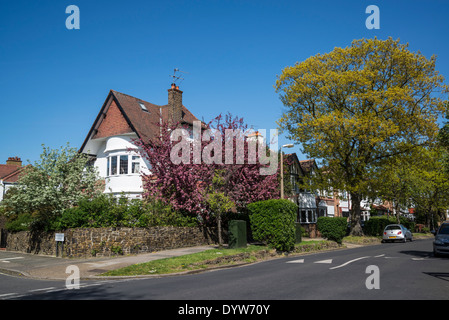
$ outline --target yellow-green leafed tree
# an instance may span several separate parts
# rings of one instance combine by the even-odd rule
[[[442,114],[449,87],[444,84],[444,79],[435,68],[436,57],[427,58],[420,53],[410,52],[408,45],[392,39],[382,40],[375,38],[371,39],[354,40],[350,46],[345,48],[336,48],[330,53],[318,54],[284,69],[277,78],[276,89],[286,109],[278,123],[281,130],[287,132],[289,138],[302,145],[304,153],[310,157],[321,160],[322,166],[326,170],[325,181],[333,190],[345,190],[349,192],[352,203],[351,220],[351,235],[362,235],[360,223],[360,200],[365,197],[374,196],[372,183],[377,171],[399,156],[411,155],[419,148],[435,140],[438,130],[437,118]]]

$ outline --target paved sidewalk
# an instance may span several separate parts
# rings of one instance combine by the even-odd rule
[[[117,269],[138,263],[142,263],[154,260],[184,255],[204,251],[216,247],[212,245],[210,246],[201,246],[168,250],[150,253],[119,257],[88,258],[84,259],[76,259],[60,258],[7,251],[0,251],[0,273],[3,273],[40,279],[52,279],[56,280],[65,279],[70,275],[66,271],[67,267],[71,265],[77,266],[80,271],[80,279],[99,279],[98,275],[110,270]]]

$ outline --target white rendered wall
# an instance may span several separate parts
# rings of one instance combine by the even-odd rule
[[[135,135],[121,135],[95,140],[91,140],[91,142],[88,146],[96,148],[96,154],[97,158],[94,165],[97,169],[100,176],[105,179],[105,193],[110,193],[119,196],[123,193],[130,198],[135,198],[140,197],[143,191],[142,180],[141,173],[150,174],[147,163],[142,158],[138,152],[138,148],[133,144],[132,140],[138,137]],[[111,174],[112,171],[110,166],[108,171],[108,162],[111,157],[124,156],[128,156],[128,168],[126,174],[120,174],[118,169],[116,170],[116,174]],[[140,169],[137,173],[132,173],[132,156],[139,156],[138,161]]]

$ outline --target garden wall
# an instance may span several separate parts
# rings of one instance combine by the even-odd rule
[[[177,227],[166,226],[162,227],[138,228],[101,228],[69,229],[64,231],[64,236],[63,257],[78,257],[109,256],[119,254],[134,254],[186,247],[205,245],[214,243],[213,236],[208,230],[197,227]],[[32,233],[27,231],[6,234],[6,250],[48,255],[56,255],[56,250],[55,233]]]

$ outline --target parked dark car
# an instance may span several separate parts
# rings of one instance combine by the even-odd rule
[[[445,254],[449,254],[449,222],[444,222],[436,231],[432,231],[432,232],[435,236],[435,238],[433,242],[433,251],[435,256],[439,256]]]

